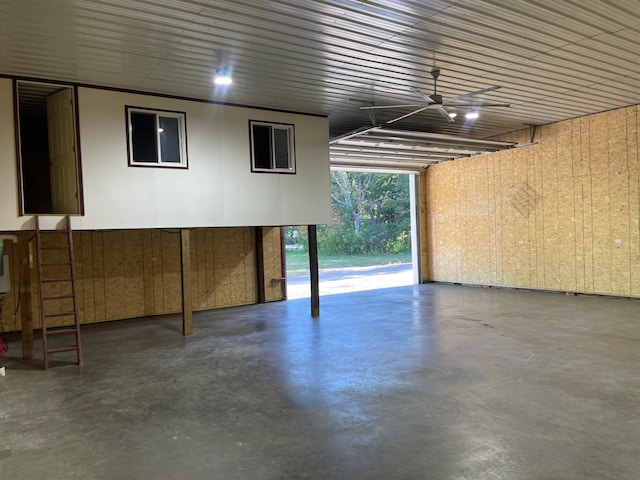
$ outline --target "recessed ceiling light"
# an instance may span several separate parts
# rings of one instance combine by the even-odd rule
[[[465,114],[465,118],[471,120],[476,119],[479,117],[479,113],[476,111],[470,111]]]
[[[449,117],[452,118],[452,119],[457,117],[457,113],[455,112],[452,112],[448,113]]]
[[[232,78],[230,75],[226,74],[217,74],[214,78],[214,84],[219,85],[230,85],[232,82]]]

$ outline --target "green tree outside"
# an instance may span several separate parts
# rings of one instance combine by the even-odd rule
[[[349,172],[331,172],[332,223],[328,225],[318,226],[318,250],[323,255],[361,255],[405,253],[410,251],[410,215],[409,176],[397,174],[361,173]],[[285,232],[285,244],[298,245],[307,250],[308,242],[306,228],[300,227],[288,227]]]

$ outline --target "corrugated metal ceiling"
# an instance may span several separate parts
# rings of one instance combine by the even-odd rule
[[[503,87],[473,100],[512,104],[508,109],[482,109],[480,119],[467,123],[460,114],[454,123],[447,123],[437,112],[427,111],[393,124],[398,128],[479,138],[484,138],[534,124],[541,124],[640,103],[640,64],[637,52],[640,41],[640,3],[636,0],[418,0],[232,1],[210,0],[0,0],[0,74],[93,84],[329,115],[332,137],[373,124],[362,105],[411,104],[421,101],[412,89],[432,93],[431,68],[436,65],[442,70],[437,92],[447,98],[496,85]],[[212,77],[217,68],[227,68],[233,71],[234,84],[228,88],[213,87]],[[376,110],[374,122],[379,124],[409,112],[409,108]]]

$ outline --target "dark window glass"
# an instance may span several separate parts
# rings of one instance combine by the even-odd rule
[[[288,169],[290,165],[289,164],[289,134],[288,130],[284,129],[274,128],[273,132],[275,148],[275,168],[282,169]]]
[[[159,129],[161,156],[161,162],[181,163],[180,152],[180,127],[178,118],[164,117],[159,117]]]
[[[158,159],[155,114],[151,114],[138,112],[131,112],[131,129],[133,153],[133,160],[136,162],[152,162],[157,163]]]
[[[252,125],[253,137],[254,169],[268,169],[272,168],[271,163],[271,127],[260,125]]]

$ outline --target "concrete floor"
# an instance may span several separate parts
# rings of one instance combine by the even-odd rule
[[[446,285],[422,285],[322,297],[320,320],[310,319],[308,299],[198,313],[193,337],[181,337],[179,317],[151,318],[89,326],[84,329],[85,367],[59,366],[44,372],[38,366],[6,357],[7,376],[0,379],[0,479],[32,479],[305,479],[584,479],[638,480],[640,471],[640,301]],[[19,345],[12,342],[10,355],[18,355]]]

